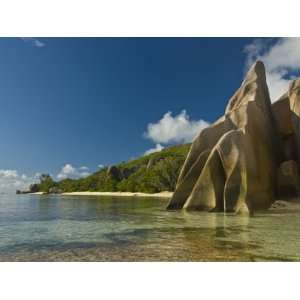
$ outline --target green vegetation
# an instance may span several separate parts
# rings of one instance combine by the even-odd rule
[[[190,144],[184,144],[170,147],[158,152],[147,155],[131,161],[121,163],[112,167],[106,167],[98,171],[87,177],[78,179],[66,179],[56,182],[48,174],[43,174],[40,178],[40,183],[32,185],[29,189],[33,192],[46,192],[55,193],[81,191],[104,191],[102,192],[115,191],[138,192],[152,193],[164,191],[173,191],[182,165],[189,150]]]

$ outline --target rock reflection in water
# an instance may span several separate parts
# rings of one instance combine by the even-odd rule
[[[0,261],[215,261],[300,260],[300,243],[297,233],[300,229],[299,211],[279,213],[271,212],[257,215],[253,217],[230,215],[232,214],[180,211],[165,211],[166,202],[160,199],[135,198],[69,197],[52,196],[36,197],[28,195],[0,200],[1,205],[0,220]]]

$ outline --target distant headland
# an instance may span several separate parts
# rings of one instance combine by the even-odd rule
[[[41,174],[39,183],[33,184],[25,191],[17,191],[17,194],[49,194],[82,195],[94,195],[135,196],[140,196],[170,198],[175,188],[177,179],[181,168],[189,150],[190,144],[178,145],[166,148],[158,152],[142,156],[136,159],[110,166],[104,167],[96,172],[86,177],[77,179],[65,179],[55,182],[49,174]]]

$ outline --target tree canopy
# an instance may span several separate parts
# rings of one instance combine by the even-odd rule
[[[40,177],[40,183],[31,186],[30,189],[35,192],[63,192],[86,191],[97,191],[110,192],[115,191],[138,192],[154,193],[164,191],[173,191],[181,168],[188,152],[190,144],[178,145],[163,149],[162,151],[139,157],[139,158],[115,165],[112,172],[112,168],[106,167],[86,177],[77,179],[64,179],[60,181],[54,181],[49,174],[42,174]]]

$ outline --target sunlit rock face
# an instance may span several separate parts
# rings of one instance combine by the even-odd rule
[[[175,192],[168,205],[168,209],[181,209],[181,208],[212,211],[241,212],[252,212],[256,210],[269,208],[276,198],[290,194],[291,190],[298,192],[298,167],[300,160],[300,80],[296,80],[292,83],[288,92],[272,105],[270,100],[263,63],[258,61],[251,67],[240,87],[228,102],[224,116],[202,131],[194,141],[179,176]],[[294,178],[289,189],[288,183],[290,175]],[[283,164],[286,160],[290,163]]]

